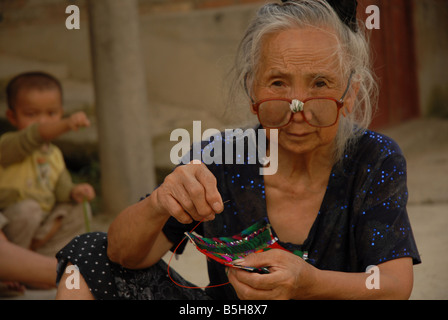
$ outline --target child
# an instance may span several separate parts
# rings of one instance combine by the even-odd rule
[[[92,186],[86,183],[74,185],[67,170],[60,150],[50,142],[64,133],[91,125],[83,111],[63,119],[62,96],[62,89],[59,81],[50,75],[40,72],[29,72],[17,76],[11,80],[7,87],[7,95],[8,109],[6,114],[9,121],[18,131],[5,133],[0,139],[0,227],[9,241],[42,254],[52,256],[77,234],[84,232],[84,219],[82,203],[85,200],[91,201],[96,195]]]

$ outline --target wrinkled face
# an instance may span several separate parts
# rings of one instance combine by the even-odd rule
[[[32,89],[28,90],[21,90],[19,91],[15,101],[14,110],[7,109],[7,116],[10,122],[19,130],[23,129],[34,123],[42,123],[58,121],[62,118],[63,114],[61,99],[61,95],[59,91],[55,89],[41,90]]]
[[[260,60],[253,84],[253,100],[258,101],[265,99],[280,98],[297,99],[301,101],[311,97],[330,97],[339,100],[342,96],[347,85],[348,78],[344,77],[340,71],[339,58],[337,53],[338,41],[334,34],[324,29],[308,28],[294,28],[266,35],[262,43]],[[320,148],[331,147],[337,133],[338,123],[328,128],[319,128],[310,126],[304,121],[302,113],[298,112],[294,114],[291,122],[285,127],[278,129],[279,147],[295,153],[307,153]],[[344,100],[344,108],[350,111],[353,101],[351,93]]]

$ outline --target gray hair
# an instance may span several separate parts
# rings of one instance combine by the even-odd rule
[[[359,136],[363,134],[370,124],[376,107],[377,91],[377,86],[374,75],[371,69],[369,45],[365,34],[359,27],[357,32],[353,32],[348,26],[343,23],[335,12],[325,0],[297,0],[281,4],[267,4],[260,8],[250,24],[239,46],[233,71],[235,79],[231,82],[230,97],[238,96],[237,92],[247,89],[249,96],[259,60],[262,40],[266,35],[293,28],[303,28],[308,27],[332,29],[338,38],[339,46],[335,53],[338,57],[342,74],[348,79],[353,72],[352,83],[360,86],[352,111],[345,117],[340,117],[338,132],[335,141],[335,163],[343,158],[344,153]]]

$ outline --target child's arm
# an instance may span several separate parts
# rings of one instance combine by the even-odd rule
[[[59,121],[39,124],[38,129],[39,133],[41,137],[44,141],[51,141],[57,138],[61,135],[70,131],[76,131],[80,128],[90,126],[90,122],[84,112],[78,112],[71,115],[70,117],[64,118]]]
[[[36,123],[31,125],[23,130],[12,132],[8,132],[1,136],[0,141],[0,166],[6,167],[15,163],[23,161],[24,159],[41,146],[43,142],[39,135],[38,128],[38,124]]]
[[[82,127],[88,127],[90,122],[84,112],[77,112],[67,118],[65,118],[55,122],[39,124],[40,123],[35,123],[23,130],[16,132],[8,132],[1,136],[0,143],[0,165],[6,167],[10,165],[21,161],[37,149],[40,148],[43,143],[48,142],[71,130],[75,131]]]

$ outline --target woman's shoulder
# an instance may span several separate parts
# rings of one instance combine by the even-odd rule
[[[345,172],[358,177],[362,180],[368,176],[377,174],[379,172],[395,168],[399,168],[401,172],[406,170],[406,160],[400,147],[394,139],[381,133],[369,130],[365,130],[361,136],[355,141],[345,153],[344,158],[341,163],[340,161],[341,166],[335,166]]]
[[[384,134],[375,131],[369,130],[365,130],[361,137],[358,140],[354,149],[354,150],[358,155],[367,157],[373,160],[374,159],[379,160],[395,156],[403,157],[403,153],[400,147],[396,141],[392,138]]]

